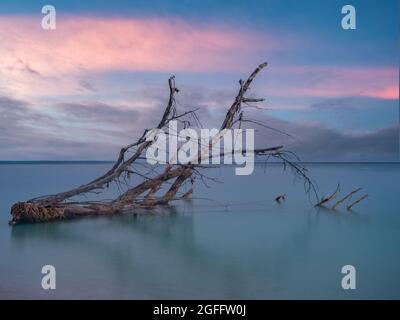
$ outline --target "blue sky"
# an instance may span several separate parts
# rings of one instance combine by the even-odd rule
[[[154,123],[167,95],[166,80],[173,73],[182,92],[179,98],[182,109],[200,106],[204,123],[217,121],[234,96],[238,79],[245,77],[257,64],[268,60],[269,66],[252,87],[252,94],[266,98],[265,109],[255,116],[300,137],[295,141],[260,130],[261,140],[283,144],[309,161],[397,161],[399,144],[398,66],[399,60],[399,1],[289,1],[209,1],[59,1],[6,1],[0,3],[0,39],[4,45],[0,49],[0,133],[0,159],[8,160],[55,159],[111,159],[118,148],[128,142],[145,127]],[[57,11],[57,29],[52,31],[40,29],[41,7],[45,4],[54,5]],[[341,29],[341,7],[350,3],[356,8],[357,30]],[[35,138],[34,142],[27,143],[27,135]],[[312,147],[320,149],[314,153]],[[124,120],[131,115],[131,121]]]

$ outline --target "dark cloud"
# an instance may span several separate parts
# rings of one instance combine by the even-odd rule
[[[136,121],[138,117],[138,112],[134,110],[121,108],[119,107],[106,104],[104,103],[97,102],[88,104],[82,103],[64,103],[56,105],[55,110],[59,111],[68,117],[72,118],[76,121],[96,124],[97,123],[109,123],[120,126],[123,126],[127,124],[130,124]]]
[[[346,133],[324,128],[320,126],[305,126],[301,129],[297,128],[298,131],[296,135],[298,143],[295,141],[289,143],[287,146],[300,155],[303,160],[308,161],[399,161],[399,129],[398,125],[388,127],[367,133]]]
[[[38,70],[34,69],[29,63],[25,61],[20,58],[18,58],[16,62],[17,69],[18,69],[21,71],[25,72],[30,75],[37,77],[43,78],[47,78],[45,76],[41,74]]]
[[[0,107],[3,112],[8,112],[6,111],[10,108],[19,109],[21,110],[30,104],[26,102],[21,100],[12,99],[8,97],[4,96],[0,96]]]
[[[18,160],[29,159],[114,159],[120,147],[137,139],[145,129],[154,127],[159,121],[167,100],[155,97],[155,107],[136,110],[98,102],[86,103],[65,103],[53,105],[50,112],[35,111],[28,102],[2,96],[0,100],[0,159]],[[248,123],[244,127],[256,129],[256,147],[282,145],[287,149],[295,152],[305,161],[399,161],[399,128],[397,124],[373,131],[357,132],[343,132],[325,127],[316,123],[294,122],[284,121],[270,116],[264,111],[245,109],[245,117],[259,121],[271,127],[289,133],[291,137],[286,136],[267,128]],[[205,128],[218,128],[232,100],[232,96],[227,94],[222,97],[218,93],[190,90],[184,94],[179,94],[177,102],[178,112],[184,112],[200,105],[199,116]],[[206,108],[210,102],[216,108]]]
[[[31,122],[34,123],[42,123],[46,121],[48,117],[33,111],[30,107],[30,103],[25,101],[14,99],[4,96],[0,96],[0,131],[3,132],[2,139],[11,138],[18,133],[18,129],[13,133],[12,129],[23,128],[25,123]],[[8,136],[5,134],[7,132]]]
[[[94,92],[98,91],[94,88],[94,87],[89,81],[85,80],[80,80],[79,83],[80,87],[81,87],[86,90]]]
[[[307,123],[283,121],[277,118],[259,115],[256,119],[272,128],[278,129],[289,134],[289,137],[269,129],[264,128],[251,124],[245,126],[256,129],[256,147],[269,146],[284,145],[285,149],[295,152],[304,161],[316,162],[323,161],[399,161],[399,125],[394,125],[368,132],[342,131],[328,128],[316,123]]]
[[[65,126],[60,125],[55,118],[43,113],[38,112],[31,108],[30,103],[2,96],[0,98],[0,159],[5,160],[32,160],[55,159],[114,159],[109,154],[117,152],[119,146],[106,140],[92,141],[85,141],[86,139],[78,134],[73,137],[69,134],[75,129],[66,130]]]

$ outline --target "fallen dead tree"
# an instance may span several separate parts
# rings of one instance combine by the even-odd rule
[[[168,205],[172,200],[182,199],[192,197],[193,188],[181,195],[180,189],[188,182],[192,183],[197,176],[204,180],[204,176],[199,170],[207,166],[195,162],[186,164],[169,164],[162,167],[162,171],[154,175],[144,175],[137,170],[138,160],[143,159],[143,155],[153,142],[146,139],[146,135],[149,130],[145,130],[141,137],[135,142],[122,148],[116,161],[112,168],[103,175],[88,183],[68,191],[36,198],[14,204],[11,209],[12,219],[9,224],[33,223],[67,219],[71,219],[77,217],[99,215],[112,215],[127,211],[134,211],[139,208],[151,209],[155,207]],[[244,122],[252,122],[245,118],[242,109],[242,104],[263,102],[264,99],[249,98],[245,96],[257,74],[268,65],[264,63],[259,65],[245,81],[239,81],[240,87],[234,101],[228,110],[218,133],[210,144],[217,143],[222,136],[223,131],[240,125]],[[253,150],[256,155],[275,158],[283,162],[285,166],[289,166],[297,176],[301,177],[304,181],[307,192],[312,190],[318,198],[316,191],[313,184],[307,175],[306,169],[298,163],[298,158],[292,153],[284,150],[282,146],[277,146]],[[190,111],[179,114],[176,108],[175,98],[179,91],[175,84],[175,80],[173,76],[169,80],[169,98],[163,114],[156,128],[161,129],[165,127],[173,120],[178,120],[186,126],[190,125],[188,118],[198,119],[195,110]],[[106,201],[72,201],[73,197],[100,191],[114,182],[120,185],[123,180],[126,187],[117,199]],[[140,176],[144,180],[133,186],[127,185],[126,178],[132,175]],[[163,194],[159,194],[164,188],[168,188]],[[211,148],[211,144],[204,147]],[[151,170],[154,174],[157,170]]]
[[[357,188],[353,190],[342,198],[336,201],[336,203],[330,208],[325,207],[326,204],[337,197],[337,196],[340,192],[340,185],[338,185],[334,193],[331,194],[323,197],[320,202],[319,202],[314,206],[319,207],[323,207],[330,210],[335,211],[339,205],[340,205],[346,201],[346,200],[350,200],[353,196],[355,194],[362,190],[362,188]],[[368,197],[368,193],[364,195],[355,201],[345,206],[349,212],[352,208],[352,207],[364,200]]]

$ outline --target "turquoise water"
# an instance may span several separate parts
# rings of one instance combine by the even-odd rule
[[[122,298],[155,299],[186,298],[303,299],[400,298],[400,226],[399,193],[400,164],[308,164],[311,174],[318,184],[321,194],[329,193],[340,183],[344,192],[361,186],[371,196],[351,211],[339,210],[334,213],[327,210],[315,210],[304,193],[301,181],[296,180],[279,165],[257,166],[253,175],[246,177],[235,176],[233,167],[210,169],[208,174],[224,182],[210,183],[210,189],[197,181],[193,200],[150,215],[124,215],[102,218],[86,218],[73,221],[11,227],[7,225],[10,205],[16,201],[71,188],[97,176],[110,167],[108,163],[18,164],[0,164],[0,298]],[[47,292],[41,288],[41,267],[46,264],[54,265],[57,272],[57,290]],[[341,267],[349,263],[356,268],[356,290],[342,290],[341,285]],[[287,201],[278,205],[273,199],[280,193],[287,193]]]

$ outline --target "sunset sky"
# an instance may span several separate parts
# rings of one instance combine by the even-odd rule
[[[120,147],[134,140],[145,129],[156,125],[168,96],[167,78],[173,73],[181,91],[178,96],[178,110],[200,107],[199,114],[205,126],[216,127],[238,88],[238,80],[247,76],[259,63],[267,61],[269,65],[252,86],[251,95],[267,98],[262,111],[249,110],[249,115],[290,134],[292,138],[262,129],[256,133],[256,144],[267,146],[283,143],[288,149],[295,151],[306,161],[399,161],[399,1],[392,0],[358,1],[267,1],[210,1],[161,0],[157,1],[76,1],[2,1],[0,6],[0,160],[112,160]],[[41,9],[44,4],[51,4],[57,9],[57,30],[41,29]],[[341,29],[341,7],[351,3],[357,11],[357,30]]]

